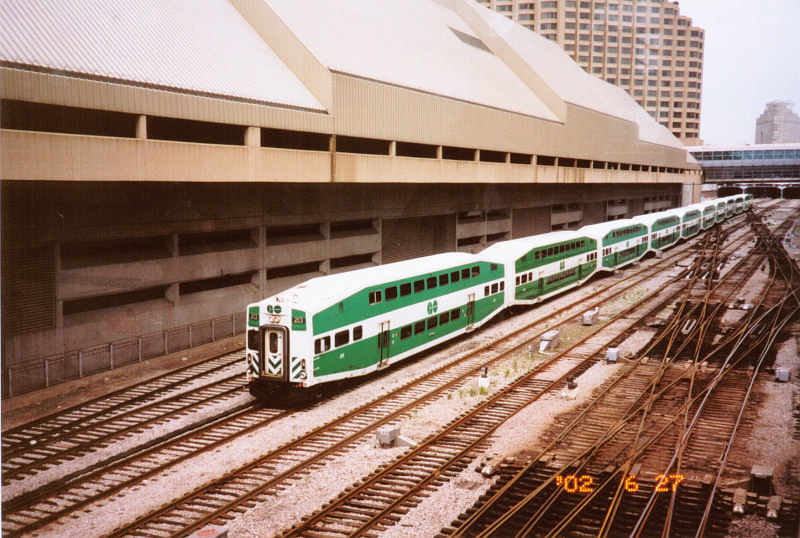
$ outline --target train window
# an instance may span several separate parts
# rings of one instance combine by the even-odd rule
[[[523,274],[521,278],[522,284],[524,284],[528,282],[528,274]]]
[[[471,268],[471,275],[472,277],[476,277],[480,276],[480,267],[476,265]]]
[[[504,281],[501,281],[500,284],[500,291],[504,291]]]
[[[559,253],[562,253],[566,251],[565,245],[560,245],[559,248]]]
[[[400,335],[401,340],[409,338],[412,334],[412,326],[410,325],[401,328]]]
[[[320,354],[330,350],[330,337],[326,336],[315,340],[315,354]]]
[[[448,284],[449,282],[449,278],[448,274],[441,274],[439,277],[439,284],[440,286],[444,286]]]
[[[498,282],[491,285],[491,291],[493,294],[498,292],[499,286]]]
[[[470,276],[470,270],[467,268],[461,270],[461,278],[464,279],[468,279]]]
[[[445,312],[439,315],[439,325],[443,325],[449,322],[450,316],[449,312]]]
[[[453,321],[458,320],[460,317],[460,309],[455,309],[450,312],[450,319]]]
[[[490,286],[486,285],[484,289],[484,297],[488,297],[490,294]]]
[[[248,341],[247,347],[252,350],[256,350],[260,351],[259,340],[259,334],[260,334],[259,330],[248,330],[247,335]]]
[[[363,335],[363,330],[362,326],[357,326],[353,328],[353,341],[357,341],[362,339]]]
[[[553,255],[554,250],[553,247],[549,247],[547,251],[547,255],[548,257]]]
[[[414,325],[414,330],[413,330],[415,335],[420,333],[424,331],[425,329],[425,321],[419,321],[421,322],[416,322]]]
[[[490,270],[492,271],[496,271],[498,269],[498,265],[493,263],[490,266]]]
[[[379,303],[382,301],[382,292],[380,291],[374,291],[369,293],[369,304],[371,305]]]
[[[451,283],[454,283],[459,282],[460,278],[460,274],[459,271],[455,271],[450,274],[450,279]]]
[[[438,318],[435,316],[432,317],[427,319],[427,329],[429,330],[437,327],[438,323]]]
[[[400,285],[400,296],[403,297],[410,295],[412,291],[412,288],[411,283],[405,283]]]
[[[273,331],[269,333],[269,352],[276,355],[279,351],[279,337],[277,332]]]
[[[515,285],[519,286],[521,283],[521,276],[518,275],[516,276]]]
[[[425,287],[424,280],[418,280],[414,282],[414,292],[417,293],[424,291]]]
[[[435,277],[429,277],[426,282],[427,284],[427,289],[435,289],[437,286],[437,278]]]
[[[350,335],[348,330],[337,332],[334,337],[334,345],[337,347],[343,346],[349,343],[350,339]]]
[[[394,286],[386,288],[385,293],[386,300],[388,301],[396,299],[398,295],[397,288],[396,286]]]
[[[534,255],[534,259],[537,260],[541,259],[540,258],[540,251],[536,251]]]

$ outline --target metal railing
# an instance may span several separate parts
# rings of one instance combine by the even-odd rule
[[[8,398],[84,377],[89,375],[176,352],[244,333],[246,326],[246,318],[244,312],[230,315],[93,347],[81,350],[67,352],[6,367],[3,372],[2,398]]]

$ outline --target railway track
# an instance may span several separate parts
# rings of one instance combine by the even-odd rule
[[[637,376],[615,380],[615,393],[603,392],[567,424],[557,424],[550,444],[524,468],[505,477],[483,500],[481,506],[470,511],[443,534],[459,536],[558,536],[565,532],[607,537],[613,527],[615,536],[694,535],[712,535],[727,526],[726,512],[718,507],[730,505],[729,493],[713,496],[719,479],[707,474],[723,458],[719,473],[725,468],[723,454],[733,443],[754,375],[745,368],[751,352],[759,348],[761,362],[771,343],[767,335],[774,337],[774,331],[731,351],[724,341],[710,354],[695,346],[690,368],[675,368],[676,362],[668,357],[677,339],[665,331],[659,339],[665,343],[658,368],[651,364],[637,367]],[[701,307],[677,312],[668,329],[673,333],[686,327],[685,320],[698,310],[705,316],[693,325],[694,337],[706,332],[718,309],[707,307],[716,299],[713,290],[728,296],[752,274],[752,265],[735,283],[708,289]],[[742,342],[760,326],[762,319],[753,315],[739,331],[725,340]],[[713,354],[726,353],[723,367],[706,370],[698,367]],[[638,378],[650,369],[648,391],[643,391]],[[796,278],[791,276],[786,290],[797,289]],[[795,309],[781,318],[781,326],[796,313]],[[768,285],[761,296],[763,300],[775,286]],[[636,401],[638,407],[630,409],[630,401]],[[655,351],[652,344],[646,353]]]
[[[427,401],[452,389],[468,377],[475,376],[479,368],[498,358],[480,357],[460,377],[443,385],[441,379],[433,383],[434,389],[423,397],[417,397],[404,408],[400,408],[395,411],[382,409],[367,411],[366,407],[361,411],[375,416],[383,416],[382,420],[374,421],[356,431],[350,426],[348,435],[322,449],[317,447],[317,455],[300,457],[301,462],[280,475],[270,475],[268,468],[280,467],[280,462],[275,459],[279,454],[271,455],[212,484],[176,501],[163,509],[116,531],[114,535],[144,535],[158,531],[166,535],[181,535],[210,523],[224,520],[261,502],[289,480],[297,480],[298,476],[330,463],[329,457],[346,449],[382,425],[395,420],[421,406]],[[547,382],[550,391],[561,384],[567,375],[574,375],[590,365],[592,359],[578,358],[566,359],[562,354],[535,370],[543,378],[538,380],[529,378],[529,386],[518,390],[544,394],[540,384]],[[570,374],[564,374],[555,381],[548,379],[548,368],[564,369],[564,364],[570,360],[576,363]],[[533,337],[510,343],[507,338],[504,351],[506,355],[516,350],[528,348]],[[441,461],[448,450],[422,455],[415,468],[419,469],[424,461]],[[468,437],[478,436],[472,445],[480,447],[482,437],[490,433],[462,433]],[[652,306],[648,313],[663,306],[654,292],[649,300],[657,302],[658,306]],[[493,341],[491,353],[496,356],[499,352],[498,343]],[[451,449],[455,447],[455,441],[450,436],[445,442]],[[398,394],[387,395],[396,406],[398,402]],[[211,499],[221,500],[213,507],[209,506]],[[490,412],[500,418],[504,411],[494,411]],[[578,314],[586,310],[587,306],[583,305],[578,310]],[[623,324],[631,322],[619,314]],[[456,469],[467,462],[453,463]],[[326,427],[317,433],[328,435]],[[409,478],[392,479],[400,483]],[[514,387],[503,390],[513,394]],[[482,417],[486,417],[489,411],[483,409]],[[492,429],[503,421],[498,418]],[[519,404],[530,399],[522,397]],[[459,418],[454,423],[464,423]],[[609,344],[606,340],[599,345]]]
[[[57,465],[99,450],[113,443],[142,432],[170,420],[176,420],[214,405],[219,405],[242,393],[243,376],[240,372],[202,386],[176,394],[170,397],[128,410],[85,425],[76,424],[70,428],[54,432],[43,441],[35,440],[26,447],[22,447],[3,457],[2,468],[3,483],[7,484],[34,475]],[[227,409],[217,413],[228,413]]]
[[[203,362],[182,368],[95,399],[79,405],[4,431],[2,435],[2,456],[3,460],[28,450],[32,444],[41,444],[75,430],[135,408],[186,390],[190,386],[218,373],[242,360],[241,355],[234,353],[226,353]]]
[[[16,506],[23,506],[29,503],[29,510],[23,514],[20,512],[16,512],[21,515],[15,522],[8,525],[8,533],[17,534],[19,529],[26,529],[37,528],[43,524],[54,520],[66,513],[73,511],[77,507],[81,507],[100,498],[107,493],[98,494],[96,491],[95,495],[72,503],[62,501],[52,502],[48,504],[61,506],[62,508],[66,506],[66,510],[57,511],[42,509],[45,504],[39,504],[37,509],[37,503],[48,503],[46,498],[36,501],[32,498],[27,499],[28,502],[23,503],[21,497],[15,504],[4,504],[4,535],[6,532],[7,522],[12,520],[6,520],[7,509],[16,508]],[[112,486],[108,491],[115,492],[141,480],[135,476],[131,476],[117,485]],[[673,256],[662,261],[656,267],[644,272],[649,273],[655,272],[662,268],[674,263]],[[638,280],[632,276],[628,278],[635,283],[630,283],[627,288],[624,286],[624,282],[619,282],[614,285],[615,289],[627,289],[639,282],[643,277]],[[148,476],[174,463],[168,462],[158,467],[144,473],[138,473],[142,476]],[[565,310],[557,312],[563,317],[566,317],[579,315],[579,313],[571,313]],[[190,456],[186,455],[174,460],[181,461]],[[76,490],[74,486],[68,496],[73,496]],[[590,307],[584,306],[578,309],[582,311]],[[207,449],[200,446],[198,452]],[[103,469],[99,469],[97,473],[103,473]],[[193,441],[186,441],[192,444],[198,444]],[[33,521],[33,527],[30,526],[30,521]],[[677,254],[681,249],[673,251]],[[474,373],[475,367],[473,367],[471,373]],[[601,298],[598,302],[607,299]],[[87,480],[86,483],[91,483],[91,480]],[[27,527],[25,522],[27,519],[28,522]],[[106,469],[106,473],[111,472]],[[46,490],[51,488],[43,488]],[[623,293],[619,290],[618,293]],[[213,445],[218,447],[218,444]],[[373,429],[378,426],[374,426]]]

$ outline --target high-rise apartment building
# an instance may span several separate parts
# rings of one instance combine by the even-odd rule
[[[756,121],[756,127],[755,144],[776,144],[800,142],[800,117],[792,111],[792,103],[788,101],[772,101],[767,104],[766,109]]]
[[[528,28],[558,43],[584,70],[624,89],[651,115],[685,143],[695,146],[699,141],[700,112],[703,64],[704,30],[693,26],[691,19],[679,13],[678,2],[658,0],[615,0],[593,1],[567,0],[478,0],[483,4]]]

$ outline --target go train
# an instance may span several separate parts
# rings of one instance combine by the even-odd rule
[[[559,231],[495,243],[478,254],[448,253],[315,278],[247,307],[246,368],[250,392],[258,398],[284,391],[300,391],[323,384],[366,375],[482,326],[508,307],[534,304],[582,284],[598,272],[611,272],[637,261],[648,253],[663,250],[752,207],[752,195],[742,194],[655,213],[586,226],[576,231]]]

